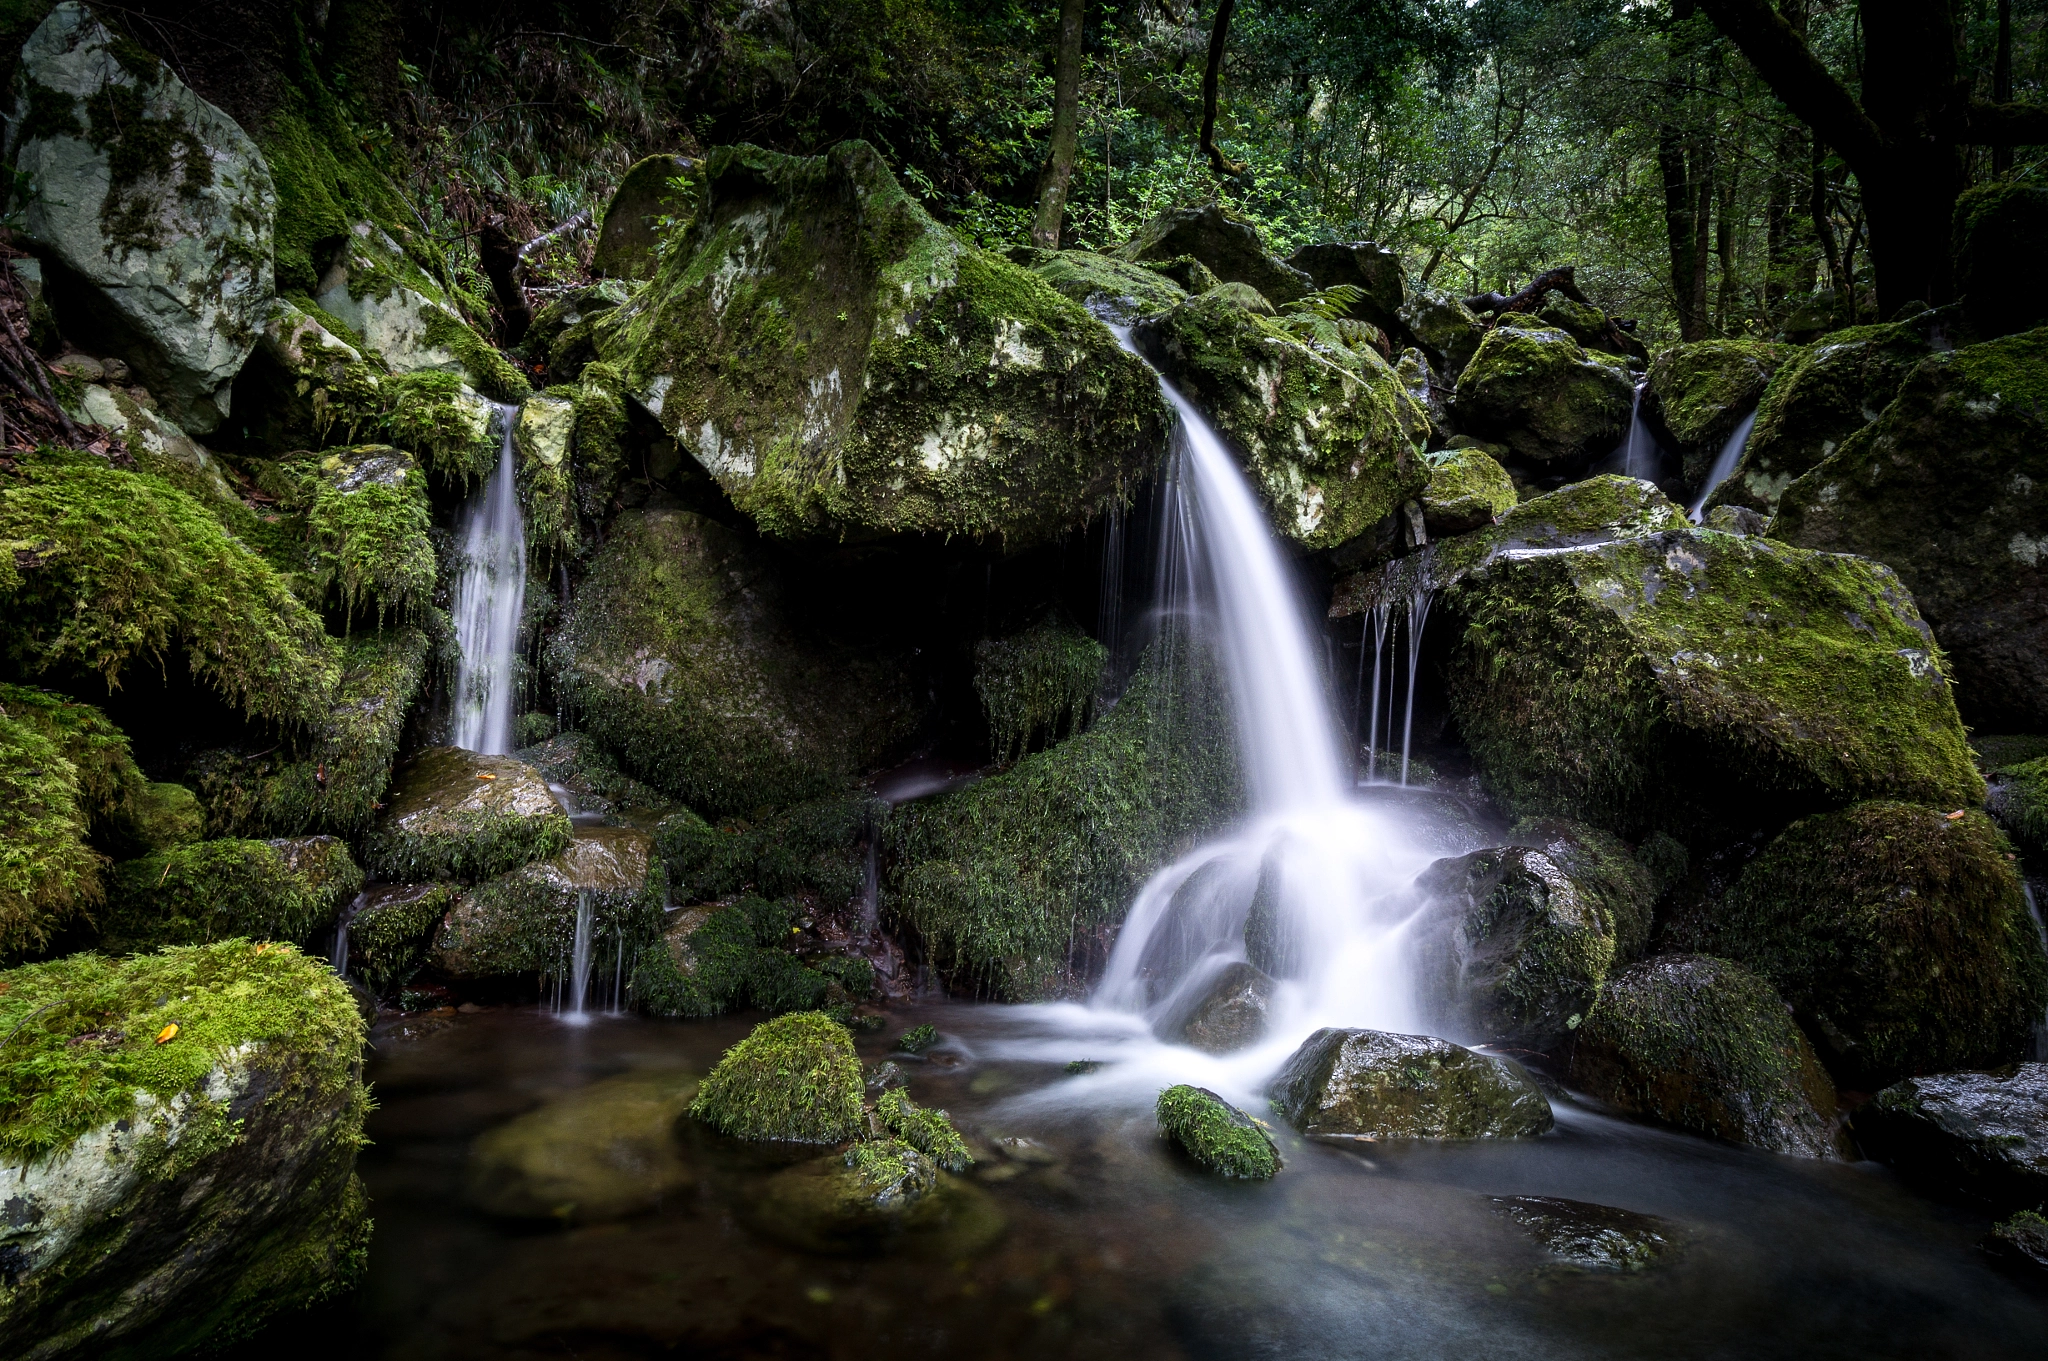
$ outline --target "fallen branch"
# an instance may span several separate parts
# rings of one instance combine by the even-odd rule
[[[517,260],[522,268],[536,251],[551,241],[563,235],[592,225],[592,214],[586,209],[577,213],[555,228],[531,239],[517,251]]]
[[[1629,341],[1614,320],[1583,294],[1575,282],[1575,266],[1566,265],[1543,272],[1515,294],[1505,297],[1497,292],[1479,295],[1464,300],[1466,306],[1476,312],[1489,311],[1494,314],[1487,328],[1497,327],[1503,318],[1512,313],[1531,314],[1539,308],[1547,294],[1554,291],[1573,302],[1592,309],[1601,316],[1604,337],[1615,354],[1629,353]]]

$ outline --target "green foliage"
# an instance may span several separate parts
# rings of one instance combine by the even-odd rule
[[[837,1143],[857,1133],[862,1119],[862,1075],[850,1032],[823,1015],[807,1011],[767,1021],[726,1052],[691,1102],[690,1113],[719,1131],[737,1138],[821,1144]]]
[[[885,1129],[916,1148],[945,1171],[963,1173],[976,1161],[945,1111],[918,1107],[900,1087],[884,1092],[876,1103],[876,1114]]]
[[[1280,1156],[1269,1134],[1254,1120],[1207,1090],[1183,1084],[1163,1089],[1154,1108],[1162,1134],[1201,1165],[1230,1179],[1269,1180],[1281,1169]]]
[[[1074,734],[1084,724],[1092,708],[1107,656],[1106,648],[1068,623],[1050,619],[1007,639],[980,641],[975,648],[974,686],[988,721],[993,757],[1003,764],[1023,756],[1037,740],[1052,742]]]
[[[695,910],[703,915],[693,927],[686,921],[666,940],[647,945],[637,956],[630,989],[637,1005],[652,1015],[709,1016],[747,1005],[774,1013],[816,1009],[872,992],[872,966],[862,959],[828,956],[802,960],[789,952],[795,914],[792,904],[747,894],[731,905]]]
[[[880,801],[863,795],[847,794],[809,801],[755,821],[731,820],[714,827],[687,810],[664,820],[657,832],[657,846],[667,863],[678,894],[686,901],[707,901],[747,890],[775,899],[808,892],[832,907],[852,901],[862,890],[865,858],[860,847],[887,810]]]
[[[126,953],[169,945],[191,945],[240,936],[301,943],[335,919],[340,907],[360,888],[361,876],[341,842],[325,837],[328,853],[295,868],[280,851],[290,844],[247,840],[214,840],[177,845],[113,868],[103,923],[103,947]]]
[[[43,946],[56,932],[101,899],[101,857],[86,845],[87,819],[82,809],[77,767],[64,756],[61,744],[37,725],[15,715],[19,705],[9,688],[0,717],[0,960]]]
[[[373,996],[387,996],[408,981],[426,958],[436,928],[457,897],[458,891],[447,884],[404,886],[395,890],[385,890],[356,913],[349,925],[350,961]]]

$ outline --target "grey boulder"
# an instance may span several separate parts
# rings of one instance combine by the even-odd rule
[[[1275,1080],[1270,1094],[1283,1115],[1305,1136],[1327,1140],[1462,1139],[1534,1137],[1550,1130],[1554,1119],[1548,1102],[1527,1073],[1513,1065],[1437,1038],[1358,1029],[1324,1028],[1302,1043]]]

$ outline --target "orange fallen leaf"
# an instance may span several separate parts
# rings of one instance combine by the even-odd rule
[[[494,780],[498,777],[495,774],[486,772],[487,773],[479,773],[476,777],[480,780]]]
[[[1953,821],[1963,818],[1964,814],[1964,810],[1959,809],[1946,814],[1946,820]]]
[[[155,1043],[161,1045],[169,1042],[177,1036],[180,1027],[175,1023],[169,1023],[155,1036]]]

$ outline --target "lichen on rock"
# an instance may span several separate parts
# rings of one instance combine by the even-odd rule
[[[1554,1124],[1550,1106],[1533,1080],[1519,1067],[1436,1038],[1360,1029],[1324,1028],[1305,1039],[1272,1082],[1272,1099],[1296,1130],[1310,1138],[1334,1140],[1522,1138],[1541,1135]]]

